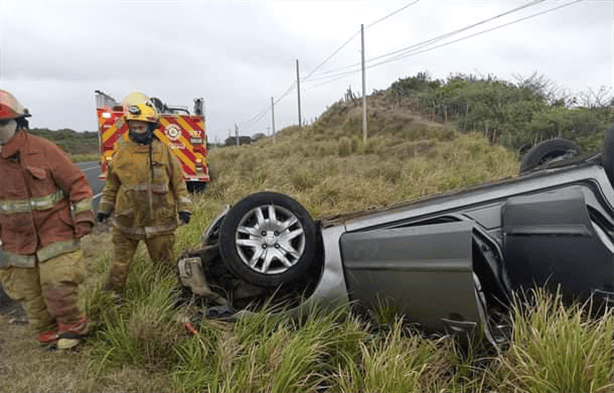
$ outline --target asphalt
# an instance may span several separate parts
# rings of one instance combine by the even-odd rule
[[[94,209],[96,212],[100,198],[102,190],[104,186],[104,181],[98,179],[98,175],[101,173],[101,169],[99,161],[91,161],[87,162],[83,162],[77,163],[86,176],[90,185],[92,188],[94,195],[93,204],[94,202]]]
[[[98,161],[92,161],[90,162],[82,162],[77,164],[86,176],[94,194],[93,202],[94,206],[94,211],[96,211],[104,185],[104,181],[99,180],[98,177],[101,168]],[[9,323],[27,323],[27,318],[23,309],[18,303],[8,297],[0,284],[0,314],[9,316]],[[2,256],[0,252],[0,265]]]

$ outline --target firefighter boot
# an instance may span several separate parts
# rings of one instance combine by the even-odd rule
[[[52,329],[48,331],[42,332],[38,334],[37,338],[42,348],[46,349],[51,351],[57,349],[57,346],[59,338],[59,329],[57,326]]]
[[[77,323],[67,324],[60,323],[57,344],[57,349],[72,349],[74,348],[87,338],[87,335],[89,331],[89,319],[83,314]]]
[[[78,307],[77,286],[66,283],[62,285],[46,285],[43,291],[46,299],[49,311],[57,320],[59,327],[57,346],[58,349],[68,349],[74,347],[79,344],[80,340],[85,338],[89,324],[87,319]]]

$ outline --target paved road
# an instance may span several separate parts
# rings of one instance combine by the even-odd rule
[[[93,202],[94,206],[94,210],[96,211],[100,198],[102,190],[104,186],[104,181],[99,180],[97,176],[101,173],[101,169],[99,161],[92,161],[88,162],[83,162],[77,163],[86,176],[93,190],[94,194],[94,198]]]

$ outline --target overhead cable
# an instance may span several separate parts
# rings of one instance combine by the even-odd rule
[[[486,33],[498,29],[532,18],[539,16],[582,1],[584,0],[576,0],[576,1],[568,3],[555,7],[524,17],[512,21],[483,31],[451,41],[435,46],[430,47],[420,50],[415,50],[414,52],[406,53],[384,61],[366,66],[366,68],[372,68],[384,64],[399,60],[404,58],[422,53],[441,47]],[[314,86],[310,86],[307,88],[311,88],[324,85],[338,80],[353,74],[357,74],[361,69],[356,70],[347,71],[333,75],[329,75],[318,79],[329,79]],[[420,45],[419,43],[414,46]],[[372,61],[373,59],[368,60]]]
[[[417,0],[413,2],[400,8],[372,23],[364,27],[367,29],[383,21],[396,14],[413,5],[419,2],[421,0]]]
[[[441,41],[445,39],[458,34],[462,32],[484,24],[495,20],[508,15],[512,13],[517,12],[523,9],[531,7],[543,2],[547,0],[535,0],[530,3],[526,4],[497,15],[476,23],[451,32],[417,44],[412,45],[408,47],[404,48],[382,55],[369,59],[369,61],[373,61],[389,56],[395,55],[401,53],[405,51],[414,49],[417,47],[424,47],[436,42]]]
[[[509,14],[535,5],[546,0],[536,0],[532,2],[513,9],[471,25],[462,28],[416,44],[382,55],[367,60],[367,63],[389,56],[395,55],[417,47],[423,47],[445,39],[467,30],[489,22]],[[337,72],[348,72],[343,70],[356,68],[361,66],[361,63],[354,63],[354,64],[337,69],[324,72],[321,74],[322,78],[326,78],[328,74],[336,74],[331,77],[338,76]]]
[[[315,68],[304,78],[301,80],[305,80],[309,78],[319,69],[346,46],[361,32],[357,31],[338,48]],[[369,28],[387,19],[413,5],[419,2],[421,0],[417,0],[413,2],[404,6],[381,18],[377,20],[366,26],[368,28]],[[251,119],[244,123],[245,125],[249,125],[250,123],[259,121],[267,112],[268,114],[269,106],[265,110],[260,112]],[[296,84],[296,82],[283,94],[273,103],[275,104],[280,101],[291,92]]]
[[[422,53],[454,43],[470,38],[490,32],[510,25],[516,23],[538,16],[554,11],[558,9],[572,5],[579,2],[584,0],[576,0],[576,1],[564,4],[541,12],[535,14],[520,18],[510,22],[479,32],[451,41],[435,46],[419,50],[396,56],[390,59],[377,63],[367,66],[367,68],[372,68],[376,66],[399,60],[404,58]]]
[[[309,73],[306,77],[300,80],[307,80],[314,73],[325,64],[342,49],[354,39],[361,31],[357,31],[337,49],[330,55],[319,65]],[[415,4],[421,0],[417,0],[413,2],[400,8],[372,23],[365,27],[367,28],[371,27],[377,24],[402,11],[410,6]]]
[[[248,121],[242,124],[242,128],[246,131],[252,128],[266,115],[270,112],[271,106],[269,105],[263,109],[263,110],[253,117]],[[278,98],[274,100],[273,105],[275,105],[289,94],[294,90],[296,86],[296,82],[292,82],[294,83]]]

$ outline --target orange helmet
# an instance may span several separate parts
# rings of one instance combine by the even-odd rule
[[[28,110],[22,106],[18,100],[10,93],[4,90],[0,89],[0,120],[6,120],[22,118],[31,116]]]

